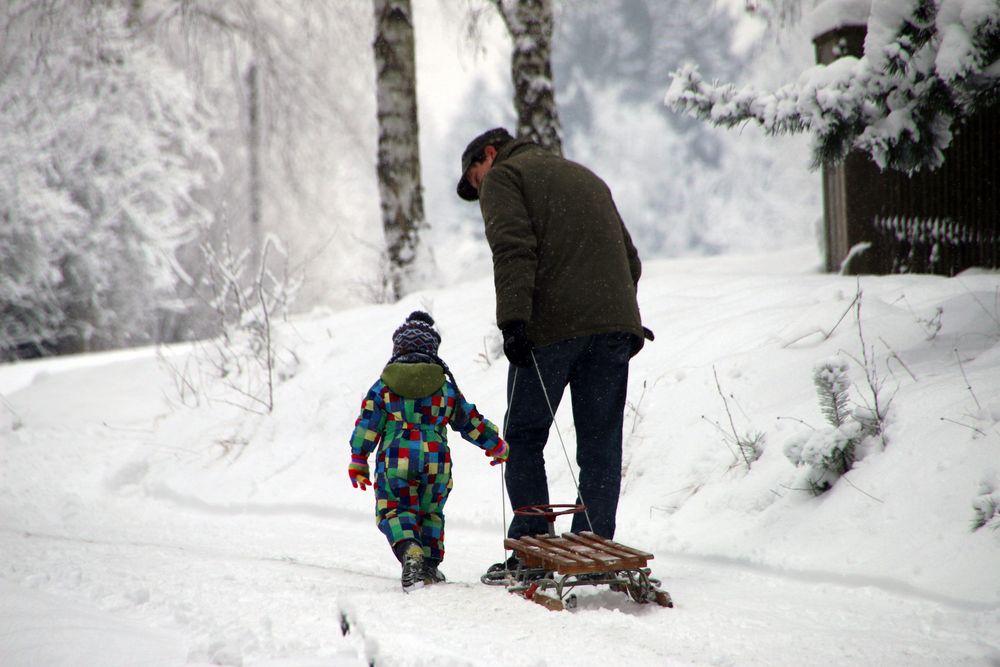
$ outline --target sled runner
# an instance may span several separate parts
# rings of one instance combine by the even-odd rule
[[[553,611],[576,607],[576,595],[572,592],[576,587],[608,585],[613,591],[623,592],[638,604],[652,602],[665,607],[674,607],[670,595],[659,587],[661,582],[651,577],[647,563],[653,555],[588,532],[555,534],[554,521],[557,516],[584,511],[583,505],[549,505],[519,507],[514,514],[545,517],[549,525],[549,535],[504,539],[504,547],[513,551],[517,564],[511,569],[502,569],[489,572],[480,579],[487,585],[506,585],[508,592],[518,594]]]

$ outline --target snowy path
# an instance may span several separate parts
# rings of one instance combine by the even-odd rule
[[[881,587],[874,582],[850,582],[817,573],[797,575],[686,556],[658,555],[653,568],[678,603],[674,610],[632,604],[622,594],[583,589],[577,610],[555,614],[476,581],[482,566],[497,558],[498,536],[470,526],[451,526],[447,572],[453,584],[404,595],[399,591],[394,562],[367,517],[319,518],[302,514],[204,512],[161,501],[110,499],[99,512],[69,528],[52,525],[0,527],[0,551],[4,556],[4,578],[18,587],[40,592],[112,615],[94,627],[93,650],[108,649],[107,664],[191,664],[296,665],[365,664],[361,654],[383,665],[604,665],[613,664],[714,665],[997,665],[996,629],[1000,626],[1000,610]],[[40,616],[36,627],[0,602],[0,621],[16,633],[0,632],[0,651],[5,665],[80,664],[73,657],[59,663],[58,632],[72,633]],[[144,655],[144,647],[153,653],[138,662],[115,662],[115,656]],[[50,647],[24,647],[31,637],[46,637]],[[341,613],[352,627],[346,638],[341,635]],[[134,644],[123,653],[121,642]]]

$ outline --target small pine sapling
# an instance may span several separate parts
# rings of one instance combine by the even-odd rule
[[[847,364],[841,359],[835,358],[825,363],[819,364],[814,371],[814,380],[822,412],[832,427],[838,431],[838,437],[833,439],[836,444],[824,456],[823,467],[839,476],[845,474],[854,465],[857,447],[866,430],[863,421],[859,420],[860,428],[854,427],[850,422],[852,416],[857,420],[858,412],[852,413],[850,409],[848,394],[850,383]]]
[[[839,358],[834,358],[817,365],[814,369],[814,383],[817,389],[821,411],[831,425],[835,427],[841,427],[847,422],[850,416],[848,393],[850,382],[847,372],[847,364]]]
[[[803,468],[803,482],[814,495],[819,495],[831,488],[834,483],[851,469],[856,461],[863,457],[865,440],[875,434],[862,409],[852,409],[849,397],[850,380],[848,373],[848,363],[840,357],[834,357],[816,365],[813,375],[821,410],[830,426],[793,437],[785,446],[785,455],[797,466]]]

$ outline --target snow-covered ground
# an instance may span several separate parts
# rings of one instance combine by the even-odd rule
[[[973,531],[974,509],[1000,499],[1000,275],[973,271],[952,279],[931,276],[843,277],[820,274],[815,250],[803,249],[761,256],[649,261],[639,290],[644,319],[658,336],[632,363],[618,541],[655,553],[653,569],[677,603],[674,609],[635,604],[611,590],[583,590],[576,610],[555,613],[477,581],[485,566],[504,557],[500,474],[477,449],[453,437],[456,487],[448,505],[447,584],[404,595],[398,587],[398,566],[373,523],[373,495],[352,489],[346,477],[349,435],[359,402],[389,354],[391,330],[418,306],[435,314],[444,338],[441,351],[466,393],[491,420],[502,422],[506,362],[494,359],[493,286],[487,279],[411,296],[401,303],[300,317],[277,332],[301,361],[295,375],[278,386],[274,414],[261,416],[204,395],[180,405],[177,379],[190,349],[137,350],[0,366],[0,663],[6,667],[238,665],[265,667],[375,665],[1000,665],[1000,516]],[[871,397],[860,362],[862,335],[892,401],[883,449],[877,445],[822,497],[802,490],[802,474],[784,453],[787,444],[826,427],[812,379],[815,365],[838,354],[849,362],[854,402]],[[547,457],[554,503],[573,500],[572,479],[555,436]],[[763,433],[763,454],[748,468],[733,450],[732,427],[741,435]],[[566,400],[556,420],[572,456],[573,424]],[[861,289],[861,324],[852,304]]]

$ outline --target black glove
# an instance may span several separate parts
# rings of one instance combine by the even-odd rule
[[[526,321],[514,321],[504,324],[501,328],[503,339],[503,351],[508,360],[512,365],[523,368],[532,366],[532,352],[534,347],[526,333]]]
[[[643,326],[643,337],[632,335],[632,340],[631,357],[633,357],[643,348],[645,340],[653,341],[655,337],[654,333],[647,327]]]

